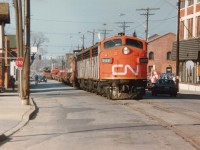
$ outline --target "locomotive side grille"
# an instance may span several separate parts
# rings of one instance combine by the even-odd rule
[[[98,56],[98,47],[97,47],[93,49],[92,50],[92,57],[94,57]]]
[[[90,51],[89,50],[83,53],[83,58],[85,59],[90,58]]]
[[[77,55],[77,61],[81,61],[82,59],[82,55]]]

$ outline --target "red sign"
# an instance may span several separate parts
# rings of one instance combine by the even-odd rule
[[[18,68],[22,68],[23,66],[23,59],[24,58],[20,57],[16,59],[16,65]]]

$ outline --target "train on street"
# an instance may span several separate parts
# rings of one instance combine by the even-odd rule
[[[80,88],[81,89],[101,95],[113,100],[126,99],[140,99],[144,96],[145,92],[145,88],[147,83],[147,65],[148,61],[147,54],[147,45],[146,41],[132,36],[127,36],[122,33],[122,34],[108,38],[88,48],[74,51],[73,58],[68,64],[72,65],[71,66],[71,71],[66,73],[67,83]]]

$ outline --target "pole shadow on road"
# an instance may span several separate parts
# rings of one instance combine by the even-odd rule
[[[47,83],[49,84],[44,83],[40,83],[36,85],[32,84],[31,83],[30,89],[31,93],[36,93],[51,92],[58,92],[72,90],[72,91],[75,90],[79,90],[79,89],[72,87],[68,85],[62,84],[58,82],[59,83]]]

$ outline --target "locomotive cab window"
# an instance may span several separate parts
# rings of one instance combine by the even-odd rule
[[[135,47],[142,49],[143,49],[143,43],[137,40],[131,39],[126,39],[126,45],[127,45]]]
[[[104,49],[113,48],[111,47],[121,46],[122,44],[122,40],[120,39],[113,39],[115,40],[108,41],[104,43]]]

